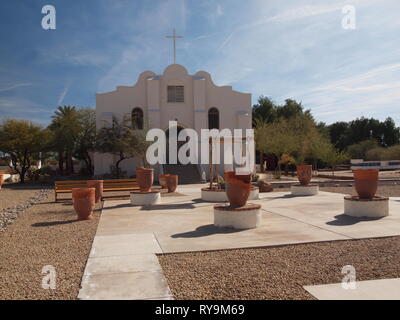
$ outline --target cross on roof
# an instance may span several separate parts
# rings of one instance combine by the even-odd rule
[[[185,37],[181,36],[177,36],[176,34],[175,27],[173,30],[173,35],[171,36],[166,36],[166,38],[170,38],[173,39],[173,43],[174,55],[174,64],[176,64],[176,39],[183,38]]]

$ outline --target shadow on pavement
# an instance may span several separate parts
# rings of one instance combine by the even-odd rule
[[[343,213],[343,214],[338,215],[334,216],[335,220],[327,222],[326,224],[334,226],[347,226],[356,224],[360,222],[369,221],[374,221],[382,219],[383,217],[372,218],[364,217],[352,217],[347,215]]]
[[[141,207],[140,211],[141,210],[147,211],[156,210],[176,210],[189,209],[193,209],[196,207],[191,203],[180,203],[182,204],[176,203],[173,203],[169,204],[161,204],[145,206]]]
[[[175,234],[170,237],[175,238],[196,238],[209,236],[215,234],[224,234],[237,233],[245,230],[241,230],[230,228],[225,228],[217,227],[212,224],[208,224],[210,225],[204,225],[199,227],[192,231],[181,233]]]

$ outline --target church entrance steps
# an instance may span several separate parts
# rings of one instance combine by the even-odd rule
[[[169,174],[178,175],[179,179],[178,183],[181,184],[194,184],[199,183],[201,182],[201,178],[198,169],[197,165],[193,164],[182,165],[178,164],[166,164],[168,165],[164,165],[164,172],[165,174]]]

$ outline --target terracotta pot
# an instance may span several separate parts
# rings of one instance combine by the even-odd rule
[[[76,212],[79,220],[88,220],[92,219],[92,214],[94,206],[95,198],[95,188],[72,188],[73,205]]]
[[[147,192],[151,191],[151,189],[154,179],[154,169],[146,168],[138,168],[136,171],[136,176],[139,186],[141,192]]]
[[[237,175],[234,171],[224,172],[226,186],[225,188],[227,196],[232,207],[241,207],[245,205],[249,196],[251,188],[251,174],[241,175]]]
[[[361,169],[353,171],[355,183],[355,188],[358,194],[361,199],[372,199],[375,195],[378,187],[379,171],[378,169],[366,169],[364,170]]]
[[[103,196],[103,180],[88,180],[87,182],[87,186],[90,188],[95,188],[95,203],[96,203],[100,202]]]
[[[171,193],[176,191],[178,184],[178,177],[177,175],[173,175],[169,174],[170,175],[167,175],[166,179],[168,191],[168,193]]]
[[[159,175],[159,183],[162,188],[162,189],[166,189],[167,187],[167,178],[168,174],[161,174],[163,175]]]
[[[301,185],[307,185],[310,183],[312,176],[312,165],[297,165],[297,173],[298,179]]]
[[[0,191],[2,186],[2,185],[4,181],[4,175],[2,174],[0,174]]]

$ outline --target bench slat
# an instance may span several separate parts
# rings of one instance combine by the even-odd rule
[[[138,190],[139,186],[136,179],[114,179],[110,180],[103,180],[103,192],[124,191],[131,191]],[[71,193],[73,188],[81,188],[87,186],[87,181],[81,180],[74,180],[70,181],[55,181],[55,199],[57,202],[57,193]]]

